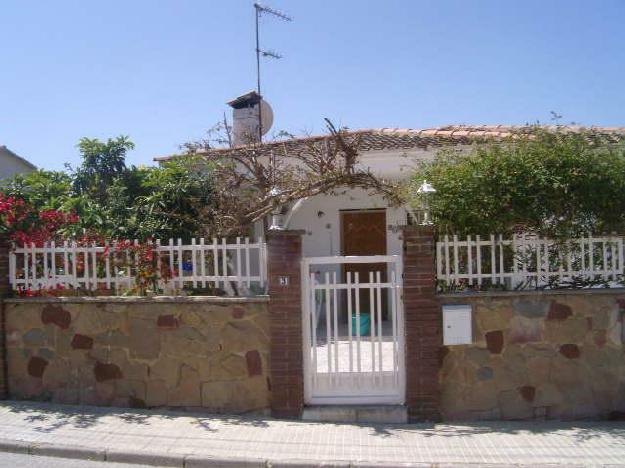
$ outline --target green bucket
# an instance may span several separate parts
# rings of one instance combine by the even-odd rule
[[[366,336],[370,334],[371,326],[370,313],[360,313],[360,336]],[[356,331],[358,326],[358,318],[356,315],[352,315],[351,320],[351,325],[352,337],[357,335]]]

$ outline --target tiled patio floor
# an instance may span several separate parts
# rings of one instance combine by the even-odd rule
[[[338,371],[343,372],[356,372],[358,368],[358,348],[360,352],[360,369],[364,372],[379,370],[381,356],[382,371],[393,371],[393,350],[392,325],[390,321],[384,320],[382,328],[382,335],[378,340],[378,335],[374,333],[373,339],[370,335],[360,337],[360,346],[358,346],[358,336],[352,336],[351,343],[351,356],[350,352],[350,342],[347,324],[340,324],[338,328],[338,341],[334,340],[334,329],[331,330],[330,346],[328,346],[325,324],[321,322],[317,329],[317,369],[319,373],[328,372],[328,357],[332,358],[332,367],[338,357]],[[336,352],[338,347],[338,356]],[[375,369],[371,368],[375,365]]]

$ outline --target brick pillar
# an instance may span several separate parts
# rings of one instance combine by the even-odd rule
[[[404,276],[403,299],[405,311],[406,373],[406,402],[410,421],[435,421],[440,419],[440,409],[439,357],[442,347],[442,319],[439,302],[436,296],[434,226],[406,226],[403,230],[403,258]]]
[[[8,383],[7,379],[8,371],[7,367],[6,338],[6,318],[5,305],[3,298],[8,296],[11,291],[9,283],[9,246],[0,239],[0,399],[6,399],[8,396]]]
[[[302,255],[302,231],[270,231],[267,237],[268,249],[268,274],[270,303],[269,307],[271,343],[270,347],[271,377],[271,410],[273,416],[287,418],[299,418],[303,409],[304,391],[303,368],[303,350],[300,263]]]

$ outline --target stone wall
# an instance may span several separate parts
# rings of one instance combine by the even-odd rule
[[[82,298],[5,300],[4,307],[6,319],[9,394],[11,398],[47,400],[60,403],[144,407],[168,407],[205,408],[211,411],[236,413],[266,409],[269,405],[269,321],[266,298],[184,298]]]
[[[625,306],[625,293],[621,290],[594,290],[596,291],[507,293],[473,296],[451,295],[441,296],[442,303],[452,304],[471,304],[473,308],[473,345],[444,346],[440,377],[442,390],[441,409],[444,420],[465,419],[525,419],[622,418],[625,414],[625,350],[623,344],[623,310]]]

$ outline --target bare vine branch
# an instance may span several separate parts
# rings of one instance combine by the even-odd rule
[[[217,200],[211,216],[212,225],[207,227],[211,233],[224,236],[245,233],[254,222],[261,220],[278,208],[288,206],[300,199],[322,194],[337,194],[348,189],[360,188],[382,196],[392,205],[403,204],[402,191],[397,183],[380,178],[361,164],[360,138],[357,133],[351,133],[345,128],[337,128],[329,119],[325,118],[328,134],[322,137],[311,137],[268,143],[255,143],[233,148],[215,148],[214,143],[223,139],[209,138],[200,142],[183,145],[189,154],[201,156],[210,166],[214,174]]]

